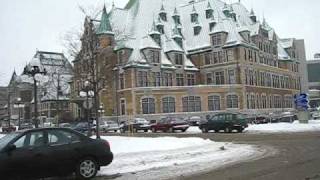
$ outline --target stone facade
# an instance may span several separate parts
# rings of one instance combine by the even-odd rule
[[[129,24],[132,33],[123,39],[123,34],[107,34],[103,35],[95,33],[97,25],[91,24],[86,18],[85,29],[84,38],[82,38],[83,44],[87,32],[92,32],[93,37],[99,45],[96,50],[98,54],[94,60],[103,65],[107,55],[111,58],[106,62],[110,65],[102,71],[107,73],[99,75],[108,77],[98,99],[104,104],[107,116],[117,115],[122,118],[135,117],[158,118],[164,115],[204,115],[224,111],[233,111],[248,114],[264,114],[294,110],[293,103],[293,95],[301,91],[300,54],[305,48],[294,39],[280,39],[275,32],[265,21],[261,23],[257,21],[253,11],[249,13],[240,3],[228,5],[216,0],[210,1],[189,2],[177,8],[167,1],[153,0],[154,4],[148,8],[155,8],[153,12],[159,11],[159,17],[153,18],[148,18],[148,12],[143,12],[143,7],[147,7],[148,3],[144,1],[131,0],[125,9],[112,9],[108,16],[116,29],[120,32],[122,25],[118,20],[125,12],[136,24]],[[90,54],[83,45],[81,55],[74,62],[76,70],[73,83],[73,90],[75,98],[83,86],[85,80],[91,78],[84,67],[87,62],[84,54]],[[75,114],[81,115],[84,111],[79,108]],[[149,28],[145,27],[147,23],[145,19],[151,20]],[[172,10],[174,13],[172,23],[169,14]],[[102,53],[109,48],[114,50],[106,54]],[[239,19],[232,15],[239,12]],[[216,13],[210,15],[211,10]],[[240,25],[244,21],[249,23]],[[144,25],[138,24],[143,21]],[[216,5],[214,10],[212,4]],[[191,14],[191,25],[189,18]]]

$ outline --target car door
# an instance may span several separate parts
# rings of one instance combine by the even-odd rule
[[[41,177],[46,176],[47,170],[48,168],[47,159],[50,158],[46,147],[45,135],[43,131],[32,131],[28,132],[12,143],[16,146],[16,149],[8,153],[8,159],[7,157],[8,166],[12,171],[13,175],[16,174],[23,177]]]
[[[75,167],[77,162],[81,156],[81,140],[80,136],[70,131],[59,129],[53,129],[51,130],[47,130],[48,138],[48,148],[51,156],[55,158],[52,161],[52,167],[56,169],[52,169],[53,173],[55,171],[59,173],[60,174],[70,173]]]

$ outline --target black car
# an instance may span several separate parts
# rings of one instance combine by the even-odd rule
[[[90,126],[90,128],[88,122],[80,122],[76,124],[75,123],[72,127],[71,125],[71,129],[72,129],[78,132],[85,134],[87,134],[87,133],[89,130],[90,129],[92,130],[94,126],[92,123]]]
[[[121,133],[125,133],[127,131],[131,132],[135,132],[142,131],[147,132],[149,131],[151,126],[150,127],[150,122],[143,118],[135,118],[133,122],[128,122],[130,123],[124,122],[120,125],[120,131]]]
[[[207,117],[207,121],[206,122],[202,122],[199,127],[200,129],[203,133],[207,133],[208,131],[213,130],[216,132],[219,132],[220,130],[224,130],[225,132],[230,133],[234,130],[236,130],[239,132],[243,132],[243,131],[248,125],[247,120],[241,114],[229,113],[221,113],[216,115],[210,116]]]
[[[33,128],[33,124],[31,123],[22,123],[18,128],[18,130],[28,129],[32,129]]]
[[[111,163],[113,159],[113,155],[110,149],[109,143],[107,141],[98,139],[92,139],[72,130],[68,128],[42,128],[40,129],[35,129],[15,132],[7,135],[0,139],[0,171],[1,179],[10,179],[14,178],[21,179],[34,178],[57,177],[69,175],[75,172],[77,179],[90,179],[94,177],[101,166],[105,166]]]

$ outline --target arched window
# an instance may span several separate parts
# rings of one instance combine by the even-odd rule
[[[210,111],[214,111],[221,110],[220,101],[220,96],[216,95],[212,95],[214,96],[209,96],[208,99],[208,110]]]
[[[155,99],[153,98],[143,98],[142,101],[142,113],[145,114],[155,114]]]
[[[163,113],[171,113],[175,112],[175,98],[171,97],[166,97],[162,99]]]
[[[227,108],[238,108],[238,96],[236,95],[227,95]]]
[[[197,112],[201,111],[201,98],[197,96],[190,96],[182,98],[183,106],[183,112]]]

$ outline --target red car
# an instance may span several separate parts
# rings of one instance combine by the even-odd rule
[[[170,117],[165,117],[167,118],[163,118],[159,121],[151,125],[151,129],[154,133],[158,131],[169,132],[175,132],[175,130],[180,130],[183,132],[185,132],[189,127],[188,122],[184,121],[182,118]]]
[[[4,126],[3,128],[2,126],[2,130],[4,133],[8,133],[16,131],[16,127],[14,126]]]

